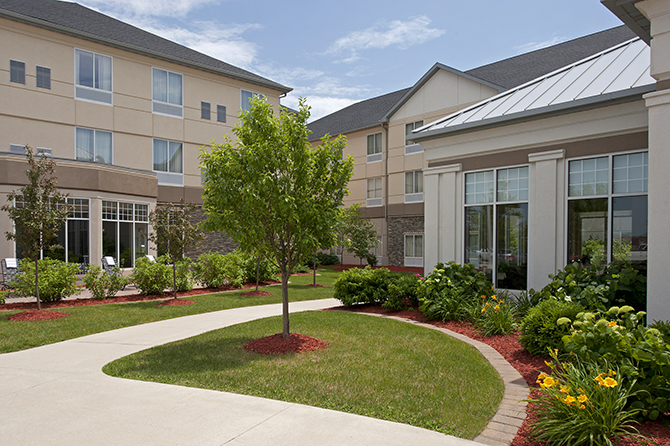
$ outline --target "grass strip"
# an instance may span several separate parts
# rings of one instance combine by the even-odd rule
[[[196,304],[180,306],[158,306],[156,301],[59,308],[54,310],[67,313],[71,316],[53,320],[41,321],[10,321],[7,317],[21,311],[8,311],[0,312],[0,353],[16,351],[119,328],[183,316],[241,307],[277,303],[281,303],[281,287],[277,285],[261,288],[273,295],[257,297],[240,295],[250,290],[191,296],[184,298],[196,302]],[[291,302],[329,298],[333,296],[332,283],[339,274],[331,269],[324,269],[317,278],[317,283],[328,286],[325,288],[304,286],[312,283],[312,276],[302,275],[292,276],[289,288],[289,298]]]
[[[329,348],[308,353],[267,356],[244,351],[242,347],[246,342],[276,333],[280,324],[279,318],[269,318],[229,327],[177,342],[149,349],[115,361],[105,366],[103,371],[113,376],[246,394],[358,414],[409,424],[465,438],[472,438],[480,432],[495,413],[504,392],[504,387],[496,371],[474,348],[442,333],[398,321],[357,314],[321,311],[291,314],[292,331],[328,342]]]

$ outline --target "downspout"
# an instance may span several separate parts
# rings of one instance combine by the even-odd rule
[[[384,195],[385,223],[386,243],[384,243],[384,249],[383,251],[388,260],[388,249],[389,232],[388,214],[389,216],[388,207],[389,205],[388,200],[389,194],[388,177],[389,179],[388,171],[389,149],[388,135],[389,131],[389,125],[387,120],[386,122],[382,122],[382,126],[384,130],[385,152],[385,168],[384,185],[385,191]],[[382,236],[382,242],[384,239]]]

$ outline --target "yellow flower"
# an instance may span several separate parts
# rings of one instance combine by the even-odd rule
[[[499,311],[500,307],[499,305],[495,305],[494,309],[497,313]]]
[[[486,302],[485,306],[488,307],[490,307],[490,303],[488,302]]]
[[[603,376],[602,378],[602,373],[595,378],[594,377],[594,381],[598,382],[599,385],[602,386],[604,385]]]
[[[560,386],[560,392],[565,393],[569,393],[571,389],[567,386]]]
[[[487,297],[485,295],[481,295],[481,299],[485,299]]]
[[[582,403],[579,407],[581,409],[585,409],[585,407]]]
[[[611,321],[608,323],[608,327],[613,327],[617,326],[617,322],[615,321]]]
[[[608,376],[616,376],[616,372],[610,369],[609,370]]]
[[[546,365],[551,368],[553,365],[554,364],[545,360],[544,362],[545,364]]]
[[[497,300],[497,299],[496,295],[492,295],[491,298],[493,300]]]
[[[571,405],[571,404],[576,402],[576,398],[570,395],[568,395],[564,400],[566,404]]]
[[[582,394],[578,396],[577,399],[580,403],[584,403],[584,402],[588,401],[588,397],[586,395]]]
[[[612,388],[617,386],[618,382],[612,378],[608,377],[609,378],[605,378],[603,383],[602,385],[606,387]]]
[[[544,373],[540,373],[537,378],[536,383],[538,383],[539,384],[542,380],[546,378],[548,376]]]
[[[483,307],[482,306],[481,312],[482,314],[486,312],[486,309]]]
[[[540,385],[541,388],[548,388],[552,387],[557,384],[559,382],[550,376],[546,376],[543,381]]]

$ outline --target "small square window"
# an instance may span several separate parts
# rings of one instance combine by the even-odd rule
[[[211,105],[209,102],[201,101],[201,118],[204,119],[210,120],[211,118]]]
[[[51,72],[50,68],[40,66],[36,66],[36,87],[42,88],[51,89]]]
[[[217,105],[217,121],[220,122],[226,122],[226,106],[222,105]]]
[[[13,82],[25,84],[26,83],[25,78],[25,62],[16,61],[14,60],[10,60],[10,81]]]

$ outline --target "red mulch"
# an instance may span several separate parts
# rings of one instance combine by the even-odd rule
[[[51,320],[69,316],[69,314],[63,312],[42,310],[28,310],[10,316],[6,319],[13,321],[34,321]]]
[[[143,296],[139,294],[115,297],[102,300],[87,298],[70,299],[53,302],[41,302],[42,308],[61,308],[79,306],[97,305],[115,303],[137,302],[163,299],[170,297],[170,293],[163,295],[151,295]],[[188,291],[177,293],[178,297],[183,297],[237,290],[234,287],[228,285],[217,288],[199,288]],[[29,302],[25,303],[7,303],[0,306],[0,311],[5,310],[9,311],[11,310],[32,309],[36,307],[36,302]],[[248,289],[256,286],[255,283],[246,283],[241,289]],[[259,282],[260,286],[276,284],[281,282]]]
[[[459,333],[489,345],[495,349],[522,375],[531,388],[531,396],[537,397],[539,393],[538,386],[535,382],[540,371],[547,373],[550,371],[543,361],[551,359],[547,356],[541,357],[533,357],[519,344],[520,332],[505,336],[498,336],[484,337],[478,329],[468,322],[450,321],[445,322],[435,321],[429,321],[418,309],[395,311],[386,309],[377,304],[363,304],[350,307],[335,307],[330,310],[341,310],[366,313],[385,314],[427,323]],[[637,426],[640,432],[648,436],[660,446],[670,446],[670,426],[663,426],[669,423],[667,419],[650,422],[646,422],[641,425]],[[523,423],[516,436],[511,446],[546,446],[545,442],[532,441],[527,438],[533,418],[529,416]],[[639,443],[627,440],[621,442],[621,446],[632,446]]]
[[[325,285],[317,284],[308,284],[304,286],[311,287],[326,287]]]
[[[174,306],[189,305],[197,303],[194,301],[183,299],[175,299],[174,298],[160,302],[157,303],[158,306]]]
[[[254,340],[247,343],[243,347],[246,351],[269,355],[274,354],[299,353],[326,348],[329,343],[304,335],[291,333],[288,338],[283,338],[281,333]]]
[[[389,266],[375,266],[371,269],[385,268],[388,269],[392,272],[403,272],[418,273],[423,275],[424,271],[424,267],[411,267]],[[342,266],[335,265],[335,271],[342,271],[354,268],[365,268],[365,265],[360,265],[346,264]]]
[[[267,296],[271,295],[271,293],[261,290],[255,290],[251,291],[239,294],[242,296]]]

